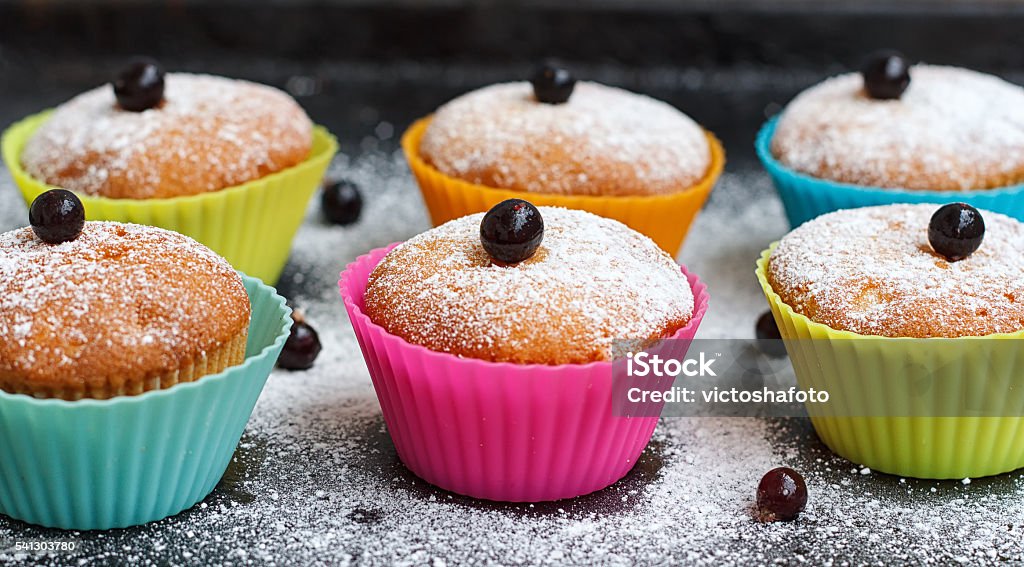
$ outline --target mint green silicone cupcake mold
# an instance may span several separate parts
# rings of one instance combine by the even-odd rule
[[[162,390],[104,400],[63,401],[0,392],[0,513],[19,520],[48,527],[81,530],[120,528],[160,520],[191,507],[211,493],[226,469],[253,409],[289,333],[291,323],[290,310],[275,290],[257,279],[242,276],[253,309],[245,361],[220,373]]]

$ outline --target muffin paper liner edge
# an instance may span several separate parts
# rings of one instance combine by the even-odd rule
[[[247,332],[242,332],[215,350],[206,352],[175,369],[156,376],[124,381],[115,385],[109,381],[98,384],[82,384],[81,388],[70,390],[63,388],[50,388],[8,387],[3,389],[9,392],[44,398],[56,398],[68,400],[76,400],[84,398],[97,399],[107,399],[120,396],[138,395],[146,391],[164,389],[178,384],[196,381],[204,376],[219,373],[232,366],[239,364],[244,360],[247,341]]]

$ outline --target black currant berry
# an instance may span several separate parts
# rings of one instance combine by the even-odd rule
[[[50,244],[58,244],[76,239],[81,233],[85,222],[85,212],[83,204],[75,194],[69,191],[61,189],[53,189],[43,193],[36,198],[31,205],[29,212],[29,220],[35,234],[42,240]]]
[[[324,217],[332,224],[341,225],[348,225],[357,222],[360,217],[363,206],[363,201],[360,190],[356,184],[346,180],[338,180],[324,185],[321,197],[321,206]]]
[[[889,50],[874,52],[865,60],[862,69],[865,90],[871,98],[883,100],[899,99],[910,83],[910,64],[901,53]]]
[[[532,203],[519,199],[509,199],[496,205],[483,217],[480,227],[480,236],[483,247],[493,259],[504,264],[514,264],[532,257],[539,247],[543,239],[544,225],[540,212]]]
[[[758,485],[756,502],[759,518],[762,522],[785,521],[794,520],[805,508],[808,497],[807,487],[801,475],[791,468],[785,467],[778,467],[765,474]]]
[[[289,370],[306,370],[312,367],[322,348],[317,332],[304,319],[300,313],[293,311],[293,325],[277,362],[279,367]]]
[[[535,70],[530,81],[533,87],[535,97],[539,102],[549,104],[561,104],[567,102],[574,89],[576,80],[567,69],[559,67],[549,62],[543,64]]]
[[[124,110],[134,112],[141,112],[158,106],[164,98],[165,74],[161,66],[154,60],[147,58],[140,58],[133,61],[121,73],[113,83],[114,90],[119,106]]]
[[[771,311],[767,311],[758,318],[755,328],[755,334],[758,341],[758,347],[766,354],[772,357],[782,357],[786,355],[785,345],[782,341],[782,336]]]
[[[943,256],[950,262],[955,262],[966,258],[979,248],[984,237],[985,226],[981,213],[973,207],[965,203],[952,203],[943,206],[937,210],[931,218],[928,230],[929,242],[935,252]]]

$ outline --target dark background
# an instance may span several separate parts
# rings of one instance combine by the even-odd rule
[[[398,135],[409,122],[457,94],[491,82],[521,78],[542,58],[553,56],[566,61],[580,76],[641,91],[676,105],[715,132],[725,141],[731,166],[753,166],[751,140],[764,115],[774,112],[797,92],[826,75],[857,67],[864,54],[882,46],[900,49],[914,60],[960,65],[1013,77],[1024,65],[1024,3],[983,1],[861,2],[607,0],[514,2],[453,0],[161,2],[71,2],[0,0],[0,123],[5,124],[110,79],[127,57],[137,53],[158,57],[168,69],[215,73],[261,81],[290,90],[315,119],[340,136],[344,153],[396,148]]]

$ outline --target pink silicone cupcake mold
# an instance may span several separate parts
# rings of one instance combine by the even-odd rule
[[[575,365],[520,365],[463,358],[414,345],[384,330],[364,313],[363,299],[370,272],[397,243],[360,257],[343,271],[339,284],[345,306],[359,342],[380,403],[387,428],[401,460],[413,473],[430,483],[453,492],[480,499],[520,502],[548,501],[575,497],[609,487],[628,473],[648,443],[659,417],[619,417],[612,410],[612,362],[603,362]],[[695,297],[695,308],[691,321],[671,338],[691,341],[708,307],[707,287],[682,267]]]

